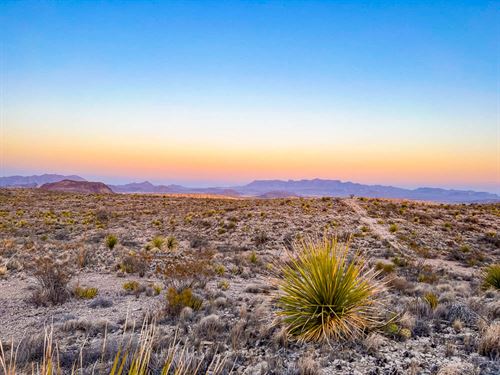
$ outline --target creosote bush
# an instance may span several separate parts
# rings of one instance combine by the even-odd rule
[[[48,255],[46,256],[35,259],[28,267],[38,283],[38,285],[33,294],[33,301],[36,305],[59,304],[64,303],[70,296],[70,292],[68,286],[72,276],[71,269],[69,262],[69,258],[63,259],[59,259]]]
[[[379,272],[368,266],[367,260],[358,253],[351,254],[348,244],[341,244],[335,239],[326,239],[320,240],[309,240],[296,243],[294,247],[296,255],[290,253],[290,261],[281,267],[282,276],[278,282],[281,292],[278,302],[279,309],[278,314],[286,325],[288,333],[302,341],[309,340],[315,341],[349,339],[358,336],[366,330],[380,324],[378,311],[381,301],[381,294],[384,289],[384,282],[377,279]]]
[[[486,268],[484,272],[483,273],[484,282],[483,283],[484,288],[486,289],[491,287],[495,289],[500,290],[500,263],[496,263],[498,264],[493,264]]]

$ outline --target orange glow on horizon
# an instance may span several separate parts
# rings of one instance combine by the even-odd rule
[[[77,143],[71,138],[20,134],[12,134],[2,145],[2,159],[6,165],[22,168],[37,168],[41,170],[64,171],[141,179],[169,179],[243,181],[267,178],[287,179],[314,178],[329,178],[382,184],[386,181],[403,184],[416,182],[435,183],[458,183],[469,181],[491,183],[493,175],[498,180],[499,169],[496,155],[476,152],[463,155],[462,151],[451,148],[424,146],[405,147],[399,150],[392,150],[385,145],[374,145],[355,148],[351,146],[337,146],[329,148],[323,145],[298,147],[294,145],[258,146],[239,147],[222,144],[207,145],[192,142],[188,144],[172,142],[164,144],[138,139],[79,138]]]

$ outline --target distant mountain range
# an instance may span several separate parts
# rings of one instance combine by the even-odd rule
[[[456,203],[491,202],[500,202],[500,196],[492,193],[461,190],[455,190],[425,187],[414,189],[409,189],[380,185],[368,185],[337,180],[313,179],[309,180],[256,180],[246,185],[229,187],[192,188],[179,185],[154,185],[147,181],[138,183],[132,183],[120,185],[106,185],[113,191],[117,193],[147,193],[206,194],[232,196],[250,196],[264,198],[289,197],[295,196],[314,197],[321,196],[344,197],[352,195],[367,197],[406,199]],[[53,174],[46,174],[39,176],[22,176],[0,177],[0,187],[38,187],[44,184],[65,180],[82,181],[87,181],[79,176],[65,176]]]
[[[29,188],[38,187],[44,184],[49,183],[57,182],[61,181],[65,179],[76,181],[86,181],[85,179],[79,176],[73,175],[65,176],[57,174],[42,174],[44,175],[22,176],[16,176],[0,177],[0,187],[18,187]]]

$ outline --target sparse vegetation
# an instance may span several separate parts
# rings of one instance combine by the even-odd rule
[[[75,360],[77,373],[110,373],[118,348],[122,349],[120,360],[128,349],[123,374],[127,373],[141,339],[140,326],[145,314],[153,314],[158,321],[145,323],[148,330],[154,326],[155,338],[147,368],[150,373],[162,373],[171,345],[178,347],[171,364],[181,374],[181,356],[191,362],[184,370],[190,375],[205,373],[212,359],[228,356],[223,375],[234,372],[292,374],[302,371],[334,372],[339,374],[368,373],[377,367],[395,373],[437,373],[457,359],[488,374],[496,373],[493,327],[500,317],[497,288],[485,282],[488,269],[499,263],[498,238],[499,204],[444,205],[371,199],[235,199],[201,198],[138,194],[92,195],[46,193],[33,189],[0,190],[0,274],[0,308],[4,313],[0,335],[8,358],[12,352],[11,336],[19,344],[17,373],[31,373],[33,366],[41,366],[44,349],[43,324],[53,322],[54,336],[53,357],[62,367],[60,373],[70,373]],[[390,288],[377,295],[369,309],[377,323],[355,331],[362,336],[369,335],[361,344],[340,341],[354,336],[330,335],[330,345],[309,343],[281,316],[277,319],[275,313],[284,311],[279,302],[284,293],[272,280],[285,281],[283,267],[293,267],[290,256],[297,261],[303,239],[326,232],[337,235],[341,243],[350,238],[352,251],[347,252],[345,268],[357,259],[356,252],[377,259],[372,263],[364,258],[364,269],[378,274],[374,280],[382,283],[386,274]],[[51,257],[56,271],[69,274],[64,291],[71,302],[54,307],[45,294],[32,300],[42,289],[34,276],[33,259]],[[162,251],[156,250],[152,241],[160,233],[163,237]],[[106,240],[110,234],[119,239],[111,252]],[[310,300],[299,312],[311,315]],[[388,228],[395,222],[399,229],[391,235]],[[101,219],[96,218],[99,207],[105,207]],[[175,288],[170,305],[168,296],[170,287]],[[310,286],[301,297],[313,296]],[[25,301],[35,302],[38,307],[30,307]],[[353,200],[360,210],[352,210]]]

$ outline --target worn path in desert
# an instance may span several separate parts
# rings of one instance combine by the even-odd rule
[[[365,209],[358,204],[355,199],[345,199],[344,201],[359,217],[360,221],[370,229],[374,233],[391,245],[391,247],[400,252],[415,259],[420,257],[410,249],[399,242],[395,235],[390,232],[385,225],[379,224],[376,219],[369,216]],[[474,270],[463,266],[456,261],[435,258],[433,259],[425,259],[424,264],[428,264],[435,268],[442,268],[464,277],[472,277]]]

